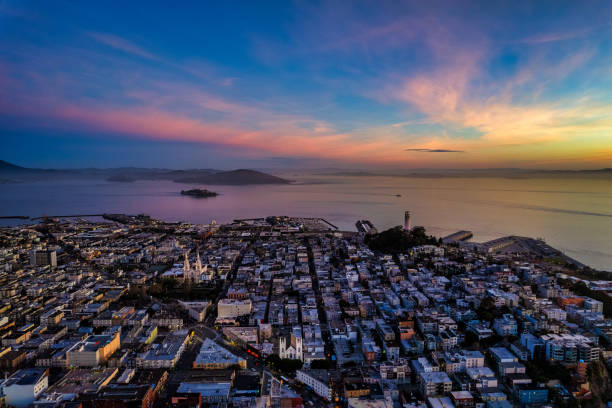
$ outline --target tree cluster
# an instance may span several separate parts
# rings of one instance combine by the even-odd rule
[[[439,243],[435,237],[427,235],[424,227],[415,227],[408,231],[404,230],[402,226],[397,226],[382,232],[365,237],[365,241],[372,250],[379,251],[385,253],[400,253],[407,252],[412,248],[416,246],[427,245],[435,245]]]
[[[302,367],[303,363],[301,360],[293,359],[284,359],[280,358],[277,354],[273,354],[268,356],[266,360],[266,364],[275,369],[281,372],[291,374],[298,370]]]

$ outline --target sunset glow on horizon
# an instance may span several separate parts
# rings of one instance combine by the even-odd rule
[[[463,168],[595,169],[612,166],[612,5],[608,2],[433,2],[337,2],[227,2],[169,7],[156,2],[122,4],[113,11],[100,3],[15,1],[0,1],[0,125],[4,153],[0,159],[32,166],[139,166],[185,168],[202,167]]]

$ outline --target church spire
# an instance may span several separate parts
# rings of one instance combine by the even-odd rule
[[[183,271],[190,271],[190,266],[188,257],[189,253],[189,251],[186,251],[184,256],[185,256],[183,269],[185,270]]]
[[[202,266],[199,251],[197,248],[196,252],[197,256],[196,261],[196,269],[197,273],[201,275],[202,273]]]

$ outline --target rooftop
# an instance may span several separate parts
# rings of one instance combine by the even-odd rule
[[[237,364],[244,359],[233,354],[210,339],[206,338],[203,343],[197,356],[194,363],[205,364]]]
[[[21,385],[29,385],[36,384],[43,376],[48,375],[47,370],[43,368],[25,368],[27,369],[22,369],[16,372],[6,379],[0,382],[1,386],[10,386],[14,384]]]
[[[224,396],[228,396],[230,391],[231,386],[231,382],[223,382],[201,383],[192,383],[184,382],[179,385],[177,392],[180,393],[199,393],[203,397]]]
[[[433,371],[435,372],[422,372],[419,374],[424,382],[429,383],[444,383],[451,382],[451,380],[448,375],[444,372],[437,372]]]

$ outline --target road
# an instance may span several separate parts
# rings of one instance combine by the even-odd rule
[[[307,246],[309,269],[312,281],[312,287],[314,291],[317,304],[318,317],[320,324],[322,337],[325,343],[325,353],[327,357],[331,362],[331,356],[335,354],[334,346],[331,337],[327,320],[327,316],[325,312],[325,308],[320,290],[318,277],[316,271],[312,249],[310,245],[309,240],[305,237],[305,243]]]
[[[177,363],[175,371],[171,373],[166,390],[166,401],[159,400],[155,407],[160,408],[168,405],[167,397],[175,394],[181,382],[187,380],[192,370],[192,365],[205,338],[211,339],[234,354],[247,360],[247,370],[258,371],[262,377],[266,374],[280,379],[282,374],[264,366],[263,362],[249,354],[243,349],[225,338],[220,330],[215,329],[216,312],[208,313],[203,322],[185,325],[184,329],[192,330],[194,335],[192,340]],[[326,353],[328,357],[334,353],[333,344],[331,340],[315,268],[310,245],[308,248],[310,273],[313,278],[313,286],[317,300],[317,307],[322,330]],[[305,406],[325,406],[334,407],[334,403],[324,403],[322,399],[311,390],[293,379],[289,378],[287,386],[303,398]],[[213,301],[213,305],[217,304],[219,300],[227,296],[227,291],[231,286],[242,263],[243,256],[252,247],[250,242],[240,253],[233,265],[221,290]],[[174,306],[155,299],[153,301],[163,308],[170,308]]]

